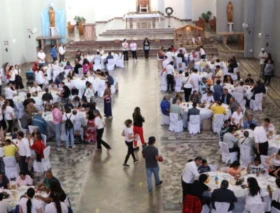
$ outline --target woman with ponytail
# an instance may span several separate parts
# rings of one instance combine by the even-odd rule
[[[39,201],[34,200],[33,198],[35,194],[35,190],[33,188],[29,188],[27,191],[26,196],[21,199],[19,203],[19,212],[22,213],[43,213],[43,212],[42,208],[38,202]]]
[[[45,213],[68,213],[68,209],[67,205],[63,202],[61,202],[60,197],[61,196],[57,193],[53,193],[52,200],[52,202],[46,205],[45,209]]]

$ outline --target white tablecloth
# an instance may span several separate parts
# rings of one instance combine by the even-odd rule
[[[231,175],[227,173],[217,172],[210,172],[206,174],[208,174],[210,178],[210,182],[206,184],[211,188],[211,192],[215,189],[220,188],[220,184],[222,180],[226,180],[229,181],[229,189],[233,191],[235,195],[238,199],[238,201],[235,205],[234,213],[238,213],[243,212],[245,205],[245,195],[248,189],[242,189],[242,187],[241,186],[233,185],[234,181],[234,179]],[[266,174],[261,175],[257,178],[256,175],[250,174],[247,175],[243,176],[244,180],[244,184],[247,184],[247,178],[251,177],[255,177],[256,178],[261,189],[268,193],[267,190],[267,185],[270,185],[273,191],[277,189],[275,182],[275,177],[270,176]],[[265,199],[266,206],[266,210],[270,212],[270,208],[271,200],[268,195]],[[215,177],[218,176],[218,184],[215,183]]]

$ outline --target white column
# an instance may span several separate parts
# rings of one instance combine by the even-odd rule
[[[165,9],[164,0],[157,0],[157,10],[160,12],[165,13]]]

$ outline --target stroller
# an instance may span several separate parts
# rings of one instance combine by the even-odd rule
[[[32,86],[35,80],[35,75],[33,71],[31,70],[25,72],[26,76],[26,81],[27,79],[26,84],[27,88],[30,84]]]

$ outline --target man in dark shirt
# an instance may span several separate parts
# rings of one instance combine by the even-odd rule
[[[254,81],[251,77],[251,74],[248,74],[246,80],[245,78],[245,83],[246,85],[250,85],[254,83]]]
[[[234,202],[237,202],[237,199],[233,191],[229,190],[228,187],[229,184],[227,180],[223,180],[221,183],[221,187],[219,189],[215,189],[212,194],[211,197],[211,201],[213,209],[216,209],[215,204],[215,202],[225,202],[230,204],[228,211],[230,211],[234,209]]]
[[[2,188],[7,189],[9,189],[9,183],[10,185],[9,180],[6,175],[4,175],[1,171],[0,174],[0,188],[4,187]]]
[[[220,140],[223,141],[224,134],[228,132],[229,128],[229,122],[230,121],[226,120],[225,119],[224,124],[221,129],[220,134]]]
[[[44,101],[49,101],[53,100],[52,94],[48,92],[50,91],[49,90],[47,87],[45,90],[45,94],[43,94],[42,99]]]
[[[202,174],[199,176],[199,180],[195,180],[191,185],[190,190],[188,194],[195,196],[196,196],[202,200],[202,196],[205,191],[210,191],[210,188],[206,185],[205,184],[206,180],[208,179],[208,175],[206,174]]]
[[[222,93],[221,99],[221,103],[227,104],[227,106],[230,102],[230,98],[232,98],[232,95],[228,93],[228,89],[224,88],[223,95]]]
[[[32,97],[31,99],[31,93],[27,93],[27,97],[23,102],[23,106],[25,107],[31,102],[33,102],[35,105],[35,101]]]
[[[188,122],[190,117],[192,115],[199,115],[200,114],[200,110],[196,108],[197,104],[197,103],[194,102],[192,106],[194,107],[192,109],[191,107],[188,111]]]
[[[57,182],[60,186],[60,183],[57,178],[54,177],[51,171],[47,171],[45,175],[45,179],[43,181],[43,188],[47,189],[48,190],[49,190],[51,182]]]
[[[159,177],[159,168],[158,161],[161,161],[162,159],[158,154],[158,150],[154,145],[156,141],[155,137],[151,136],[148,140],[148,146],[144,147],[142,151],[143,157],[145,158],[146,170],[147,179],[148,187],[148,191],[151,193],[153,191],[152,180],[152,174],[154,174],[156,186],[160,186],[162,183],[162,182]]]
[[[112,76],[106,71],[105,74],[106,77],[108,82],[111,84],[109,85],[113,85],[114,84],[114,80]]]
[[[182,50],[179,50],[179,53],[177,55],[178,58],[182,58],[182,62],[186,61],[185,60],[184,55]]]

